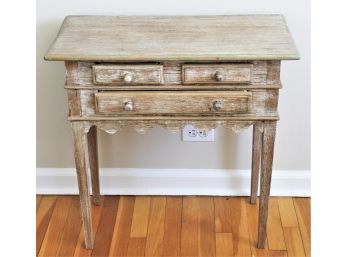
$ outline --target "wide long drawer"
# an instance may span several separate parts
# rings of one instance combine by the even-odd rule
[[[95,94],[96,114],[125,114],[129,115],[136,114],[159,114],[163,115],[168,114],[228,114],[247,113],[251,111],[252,97],[252,93],[248,92],[240,91],[187,91],[175,92],[171,91],[161,92],[156,91],[150,92],[122,92],[99,92]]]

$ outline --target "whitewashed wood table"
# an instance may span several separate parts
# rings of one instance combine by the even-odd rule
[[[100,196],[97,148],[97,127],[109,133],[115,133],[125,127],[132,127],[141,134],[156,125],[160,125],[172,131],[179,131],[188,123],[200,128],[212,129],[222,124],[236,132],[253,125],[252,173],[250,202],[255,203],[258,189],[259,173],[261,173],[258,248],[264,248],[265,244],[268,207],[272,169],[274,143],[278,116],[278,92],[281,87],[280,76],[280,60],[295,60],[300,58],[282,15],[244,15],[242,16],[155,16],[151,17],[67,16],[55,41],[45,56],[46,61],[64,61],[66,66],[66,85],[69,107],[69,118],[73,132],[76,164],[86,248],[93,248],[91,209],[88,184],[88,171],[91,175],[93,202],[98,205]]]

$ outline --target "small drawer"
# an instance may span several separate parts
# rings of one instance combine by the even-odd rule
[[[93,65],[92,69],[93,71],[93,82],[96,84],[124,85],[135,84],[159,84],[163,83],[163,65]]]
[[[193,84],[216,83],[220,84],[229,83],[250,83],[252,80],[252,76],[253,64],[218,64],[214,65],[210,64],[203,64],[201,65],[197,64],[192,65],[183,65],[182,70],[182,80],[184,84]]]
[[[187,91],[177,92],[170,91],[162,92],[127,92],[123,91],[117,92],[99,92],[95,94],[96,112],[100,114],[125,114],[129,115],[140,114],[159,114],[163,115],[168,114],[213,114],[228,114],[247,113],[251,111],[252,96],[252,92],[221,91],[217,92],[213,91],[206,91],[202,92],[196,91]]]

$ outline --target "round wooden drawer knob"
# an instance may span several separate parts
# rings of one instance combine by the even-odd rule
[[[133,105],[131,101],[126,101],[128,102],[125,102],[124,106],[124,110],[127,111],[132,111],[133,107]]]
[[[216,111],[220,111],[223,107],[224,105],[222,101],[218,100],[217,100],[213,102],[213,107]]]
[[[123,81],[127,83],[133,82],[132,81],[134,77],[132,73],[127,72],[127,74],[126,72],[123,78]]]
[[[214,75],[215,79],[218,81],[223,81],[224,77],[224,74],[220,71],[216,71]]]

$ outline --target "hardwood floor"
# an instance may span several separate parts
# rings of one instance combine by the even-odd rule
[[[194,256],[225,257],[230,256],[247,257],[310,257],[310,198],[272,197],[270,201],[266,249],[256,249],[257,234],[258,204],[250,205],[246,197],[167,196],[103,196],[100,206],[93,206],[93,225],[95,241],[95,250],[85,250],[84,243],[78,196],[41,196],[37,195],[36,233],[36,252],[38,256],[52,257],[57,256],[75,257],[106,256],[168,256],[172,257],[185,256]]]

